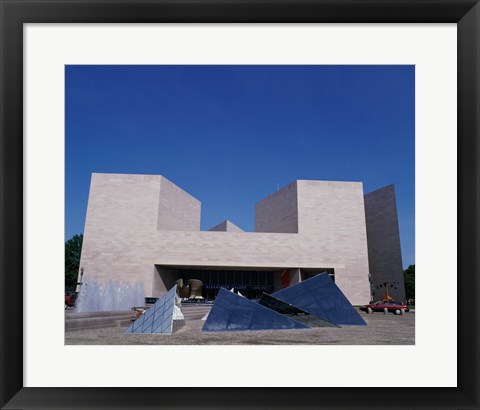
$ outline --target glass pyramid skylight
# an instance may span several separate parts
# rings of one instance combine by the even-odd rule
[[[277,312],[229,291],[221,287],[214,304],[207,318],[201,332],[228,331],[264,330],[285,329],[304,329],[310,327]]]
[[[124,333],[134,333],[138,334],[142,333],[165,334],[169,335],[172,334],[173,328],[173,324],[174,308],[176,296],[176,290],[177,286],[176,285],[171,289],[141,316],[137,319],[126,329]]]
[[[366,325],[366,323],[326,272],[324,272],[302,282],[276,292],[271,295],[277,298],[291,304],[329,322],[339,325]]]

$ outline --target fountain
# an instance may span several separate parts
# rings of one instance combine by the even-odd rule
[[[142,306],[145,304],[144,293],[144,286],[142,282],[129,282],[123,283],[110,281],[105,285],[101,285],[94,280],[84,281],[81,287],[76,303],[75,311],[79,313],[87,312],[114,311],[129,310],[135,306]]]

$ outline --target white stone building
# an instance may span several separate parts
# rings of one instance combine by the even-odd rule
[[[200,202],[164,177],[155,175],[96,174],[92,174],[80,267],[83,274],[79,281],[94,279],[98,282],[143,282],[146,297],[159,297],[172,287],[177,279],[200,278],[204,283],[205,298],[213,298],[220,287],[235,287],[248,297],[256,297],[263,291],[270,292],[297,282],[323,271],[328,271],[352,304],[358,305],[383,298],[387,283],[390,295],[399,301],[405,301],[405,296],[395,196],[393,185],[364,195],[362,182],[342,182],[298,180],[255,204],[255,232],[245,232],[229,221],[225,221],[206,231],[200,231]]]

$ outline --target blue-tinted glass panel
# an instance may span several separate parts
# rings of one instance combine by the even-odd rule
[[[203,327],[202,331],[229,331],[252,330],[289,329],[293,329],[308,328],[308,326],[290,319],[265,307],[251,301],[236,294],[228,291],[222,288],[218,293],[217,298]]]
[[[161,311],[164,309],[165,301],[165,297],[163,297],[153,306],[154,312]]]
[[[143,333],[142,330],[142,325],[140,325],[133,329],[132,333],[136,334]]]
[[[154,314],[155,311],[156,310],[151,307],[144,313],[145,319],[146,320]]]
[[[276,298],[269,294],[263,293],[258,303],[270,309],[287,316],[291,319],[305,324],[311,327],[337,327],[339,326],[319,318],[307,311],[300,309],[296,306]]]
[[[171,301],[170,305],[164,309],[164,315],[169,316],[173,315],[174,301],[175,300]]]
[[[276,298],[291,304],[329,322],[339,325],[367,325],[342,292],[332,280],[327,273],[322,273],[304,281],[271,294]]]
[[[166,320],[162,325],[162,333],[170,333],[171,335],[173,321]]]
[[[125,333],[162,333],[162,329],[167,329],[167,333],[171,335],[171,326],[173,319],[173,307],[175,303],[176,287],[175,286],[167,292],[167,294],[158,299],[156,303],[141,316],[130,326],[125,331]]]
[[[158,314],[160,315],[156,315],[155,319],[152,326],[152,330],[154,330],[159,327],[160,327],[163,322],[165,319],[164,315],[162,314]]]
[[[154,322],[154,316],[152,315],[148,318],[146,318],[143,324],[142,329],[142,333],[148,333],[151,331],[153,322]]]
[[[254,310],[250,309],[243,309],[238,307],[232,311],[230,316],[229,323],[226,330],[238,329],[241,327],[245,328],[242,330],[248,330],[254,316]]]
[[[133,330],[134,332],[137,328],[142,326],[145,318],[144,319],[143,315],[138,318],[137,318],[133,324]]]

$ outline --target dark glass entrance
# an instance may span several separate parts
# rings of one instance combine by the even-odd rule
[[[221,270],[178,269],[178,278],[182,278],[184,282],[189,279],[200,279],[203,283],[203,297],[208,300],[214,300],[220,288],[225,288],[229,290],[233,288],[249,299],[259,299],[263,292],[269,293],[274,291],[274,273],[271,271],[259,271]]]

